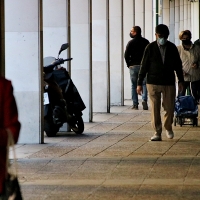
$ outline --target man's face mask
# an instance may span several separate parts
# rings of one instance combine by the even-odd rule
[[[131,38],[134,38],[135,36],[131,34],[131,31],[129,35]]]
[[[163,37],[159,38],[157,38],[158,43],[161,45],[165,45],[165,44],[167,41],[168,40]]]
[[[182,44],[185,45],[190,45],[191,43],[190,39],[184,39],[186,40],[182,40]]]

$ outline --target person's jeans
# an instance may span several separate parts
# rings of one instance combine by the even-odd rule
[[[138,95],[136,90],[137,88],[137,84],[138,76],[140,68],[140,65],[136,66],[131,66],[129,67],[130,71],[130,78],[132,86],[131,91],[132,95],[133,105],[137,105],[139,104],[138,101]],[[142,99],[143,101],[147,101],[148,99],[148,95],[146,85],[146,77],[143,82],[143,88]]]

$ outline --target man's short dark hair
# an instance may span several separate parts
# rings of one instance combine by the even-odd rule
[[[164,35],[169,36],[169,30],[167,26],[163,24],[160,24],[156,26],[155,31],[157,34],[161,34]]]
[[[137,35],[141,35],[141,28],[138,26],[133,26],[133,28]]]

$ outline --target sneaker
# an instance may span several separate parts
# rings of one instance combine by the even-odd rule
[[[168,139],[173,139],[174,135],[174,133],[175,132],[166,130],[166,135]]]
[[[132,109],[137,110],[138,110],[138,105],[133,105]]]
[[[154,135],[154,137],[153,135],[149,141],[162,141],[162,137],[158,135]]]
[[[147,101],[144,101],[142,102],[143,110],[148,110],[148,108]]]

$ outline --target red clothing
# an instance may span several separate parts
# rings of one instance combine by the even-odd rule
[[[8,134],[6,130],[7,129],[9,129],[13,135],[13,136],[15,143],[19,140],[18,139],[20,128],[20,123],[18,120],[18,113],[15,99],[13,95],[13,88],[11,82],[2,77],[0,77],[0,193],[2,193],[3,187],[3,183],[5,178],[6,172],[6,150]]]

